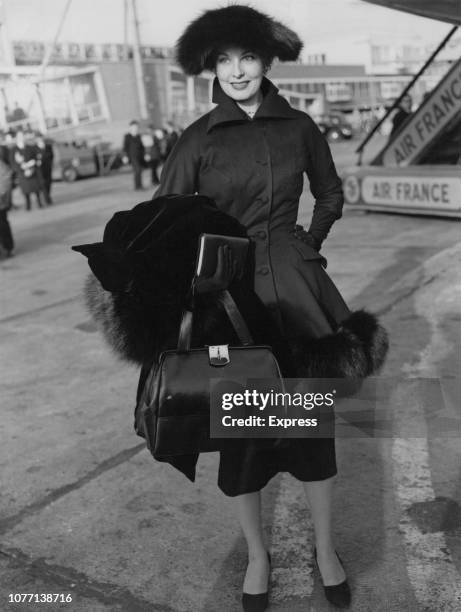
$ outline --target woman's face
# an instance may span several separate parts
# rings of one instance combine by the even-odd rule
[[[229,97],[238,102],[246,102],[250,103],[258,99],[258,94],[264,74],[264,67],[262,59],[256,53],[237,47],[229,47],[219,51],[216,62],[216,75],[223,90]]]

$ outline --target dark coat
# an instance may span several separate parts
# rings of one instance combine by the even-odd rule
[[[40,191],[40,187],[37,162],[38,160],[37,150],[35,145],[26,145],[22,148],[15,146],[12,151],[12,157],[14,165],[14,169],[16,173],[19,186],[25,195],[32,193],[37,193]],[[27,171],[26,164],[32,161],[36,162]]]
[[[341,217],[343,198],[341,182],[336,172],[327,142],[311,118],[306,114],[293,108],[277,92],[277,88],[265,78],[263,82],[264,99],[252,121],[223,91],[215,78],[213,100],[218,106],[191,125],[184,132],[166,163],[161,176],[161,183],[156,195],[198,193],[215,199],[219,209],[236,218],[244,225],[255,246],[256,262],[255,291],[272,313],[286,337],[294,342],[300,335],[318,337],[331,333],[340,322],[350,315],[350,311],[334,285],[320,264],[327,262],[313,246],[320,247],[334,221]],[[297,219],[299,200],[303,187],[303,173],[307,174],[312,192],[316,200],[312,221],[305,241],[296,239],[293,234]]]
[[[177,142],[179,137],[177,131],[173,131],[169,133],[167,132],[164,137],[165,139],[165,150],[163,158],[163,160],[166,160],[169,156],[176,143]]]
[[[118,221],[105,229],[103,245],[88,245],[78,249],[89,257],[92,269],[109,290],[104,292],[93,276],[87,283],[87,305],[116,351],[138,362],[175,346],[181,309],[194,261],[199,233],[211,230],[198,206],[188,214],[180,213],[180,207],[188,204],[187,198],[170,200],[179,208],[174,231],[164,231],[165,194],[197,194],[214,199],[220,212],[238,220],[251,239],[254,253],[251,277],[240,296],[236,287],[231,287],[255,338],[262,343],[280,345],[279,358],[287,347],[285,376],[314,377],[364,377],[374,372],[382,365],[387,349],[387,335],[372,314],[361,311],[352,314],[323,267],[327,262],[317,251],[335,219],[340,218],[343,200],[341,187],[327,143],[308,115],[291,108],[266,78],[263,84],[264,99],[254,119],[250,120],[223,92],[215,81],[214,99],[219,105],[184,131],[167,161],[162,174],[160,187],[149,209],[145,203],[117,217]],[[332,466],[332,444],[328,441],[323,445],[300,444],[299,464],[312,462],[312,471],[293,471],[308,481],[332,476],[332,468],[322,472],[322,465]],[[243,471],[235,465],[243,461],[242,470],[263,466],[258,459],[248,464],[246,451],[237,445],[236,455],[223,453],[222,490],[228,495],[257,490],[251,483],[233,485],[229,482]],[[296,223],[304,171],[308,175],[316,203],[309,232],[298,240],[292,232]],[[220,337],[219,343],[233,343],[235,339],[222,337],[226,334],[223,319],[204,306],[203,327],[199,323],[196,345],[212,344],[211,338]],[[157,243],[158,237],[149,234],[159,225],[166,242],[148,255],[145,244],[134,259],[130,247],[132,222],[140,228],[147,227],[142,240]],[[167,459],[193,481],[198,456],[194,454]],[[147,293],[157,296],[156,310],[142,298]],[[149,366],[148,362],[142,371],[138,392],[139,397]],[[116,288],[122,271],[128,280],[122,288]],[[255,487],[266,481],[267,474],[263,474]],[[113,261],[116,269],[107,276],[112,266]],[[273,332],[283,341],[282,347]],[[252,289],[259,299],[253,300]],[[282,469],[278,462],[274,471]]]
[[[152,162],[160,162],[162,158],[161,147],[160,139],[155,136],[155,134],[152,138],[152,144],[147,150],[147,154],[149,155],[151,163]]]
[[[246,231],[236,219],[218,210],[214,202],[206,196],[163,196],[137,205],[132,210],[117,212],[106,226],[102,242],[71,247],[88,257],[88,263],[98,282],[91,276],[87,282],[87,301],[91,314],[101,325],[107,339],[114,349],[125,358],[142,365],[156,360],[162,351],[176,347],[180,320],[196,265],[199,237],[203,232],[245,237]],[[270,316],[252,289],[254,263],[250,253],[242,279],[231,283],[230,290],[246,319],[256,342],[279,346],[284,342],[276,334],[267,333],[275,327],[270,325]],[[193,345],[237,343],[238,339],[212,293],[196,296],[196,309],[193,328]],[[282,348],[276,348],[276,355],[283,360]],[[108,315],[107,304],[113,313]]]
[[[40,170],[45,180],[46,179],[51,178],[54,156],[53,147],[51,143],[45,142],[44,148],[37,146],[37,154],[39,161]]]
[[[369,313],[351,312],[325,270],[326,260],[318,252],[334,221],[341,217],[343,201],[342,185],[335,168],[327,142],[309,115],[292,108],[268,79],[262,82],[263,100],[252,121],[224,92],[215,78],[212,101],[218,106],[186,129],[166,162],[157,195],[197,193],[212,198],[220,210],[239,220],[252,240],[255,257],[254,290],[269,311],[276,327],[287,343],[292,357],[292,368],[288,375],[295,377],[359,377],[376,371],[383,363],[387,349],[386,332]],[[239,479],[246,469],[257,470],[259,460],[249,461],[246,450],[235,454],[221,454],[220,485],[225,494],[238,494],[256,489],[269,477],[269,473],[234,487],[231,483],[236,473]],[[309,445],[298,444],[300,464],[312,463],[314,468],[284,468],[294,474],[302,474],[305,480],[325,478],[320,466],[331,464],[334,453],[330,440],[312,447],[314,459],[309,458]],[[297,239],[293,233],[296,223],[305,172],[316,201],[309,231]],[[197,455],[180,458],[172,458],[170,462],[193,480]],[[284,463],[277,462],[276,472]]]
[[[0,210],[8,210],[11,206],[11,197],[12,179],[12,172],[10,166],[1,159],[0,160]]]
[[[392,127],[390,135],[391,134],[392,135],[397,132],[400,128],[406,121],[411,115],[412,113],[408,112],[403,109],[399,109],[395,114],[392,119]]]
[[[6,145],[0,145],[0,157],[1,161],[2,161],[9,166],[12,164],[12,159],[11,152],[10,148]]]
[[[132,165],[143,165],[144,161],[145,149],[140,135],[133,136],[132,134],[128,133],[124,137],[123,150]]]
[[[106,226],[102,242],[72,247],[85,255],[93,273],[86,281],[86,300],[89,310],[115,352],[127,359],[143,365],[138,390],[138,402],[151,365],[162,351],[175,348],[177,344],[179,324],[195,266],[199,236],[203,232],[244,236],[246,231],[237,220],[219,211],[213,201],[203,196],[165,196],[138,205],[131,210],[116,213]],[[335,333],[316,338],[305,335],[298,338],[296,375],[304,377],[362,378],[375,372],[383,363],[387,345],[385,332],[372,314],[362,311],[351,313]],[[257,344],[268,344],[272,347],[285,376],[291,376],[295,370],[289,345],[272,322],[271,315],[253,291],[254,261],[250,255],[243,278],[232,283],[229,289],[240,309]],[[216,344],[238,344],[238,339],[227,318],[212,294],[198,295],[194,318],[192,347]],[[156,458],[171,463],[193,481],[198,456],[194,454],[167,458]],[[137,409],[135,422],[138,435],[143,435]],[[245,456],[243,449],[236,443],[237,459]]]

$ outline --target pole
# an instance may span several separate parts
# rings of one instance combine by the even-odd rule
[[[127,0],[123,0],[124,22],[124,60],[128,60],[129,56],[128,51],[128,5]]]
[[[55,36],[52,42],[48,47],[45,53],[40,69],[40,74],[39,79],[43,78],[58,39],[60,34],[72,0],[67,0],[64,10],[62,14],[61,19],[58,25]]]
[[[131,0],[131,7],[133,16],[134,32],[133,58],[134,62],[135,74],[139,100],[140,115],[141,119],[148,119],[148,114],[146,98],[146,94],[143,71],[143,65],[140,50],[140,43],[139,24],[137,14],[136,0]]]
[[[400,102],[431,63],[436,56],[443,48],[456,31],[459,26],[454,26],[448,33],[442,41],[426,61],[422,67],[407,85],[399,96],[381,119],[363,141],[356,150],[359,155],[358,165],[361,165],[363,150],[372,137],[394,109],[398,106]]]
[[[5,0],[0,0],[0,28],[1,45],[4,62],[7,66],[14,66],[15,62],[14,51],[9,34],[9,31],[7,21],[7,15],[5,9]]]

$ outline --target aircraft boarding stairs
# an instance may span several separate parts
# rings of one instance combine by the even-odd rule
[[[423,101],[420,106],[389,139],[382,150],[366,165],[349,168],[343,173],[343,184],[346,204],[370,210],[461,217],[461,57]]]

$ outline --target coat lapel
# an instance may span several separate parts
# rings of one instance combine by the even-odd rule
[[[251,121],[245,112],[239,107],[237,103],[224,93],[216,76],[213,83],[213,94],[212,101],[218,105],[210,112],[207,128],[208,132],[216,126],[231,123]],[[263,100],[254,117],[253,120],[272,118],[279,119],[294,119],[299,118],[298,112],[290,106],[287,100],[278,94],[278,88],[267,78],[263,77],[261,88],[263,95]]]

